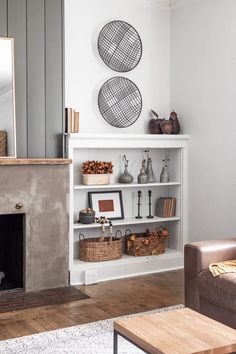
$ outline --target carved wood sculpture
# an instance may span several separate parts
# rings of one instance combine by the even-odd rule
[[[161,130],[163,134],[171,134],[172,132],[172,122],[169,120],[163,120],[160,124]]]
[[[153,110],[151,110],[152,113],[154,117],[150,119],[149,124],[149,130],[151,134],[179,134],[180,130],[180,126],[179,121],[177,115],[177,113],[173,111],[170,113],[170,117],[168,121],[164,119],[166,118],[160,119],[157,113]]]
[[[150,119],[149,124],[149,130],[151,134],[162,134],[162,129],[161,131],[160,123],[165,119],[162,119],[158,118],[158,114],[153,110],[151,110],[152,113],[154,117]]]
[[[179,121],[177,115],[177,113],[173,111],[172,111],[170,115],[169,121],[170,120],[172,124],[172,134],[179,134],[180,130],[180,126]]]

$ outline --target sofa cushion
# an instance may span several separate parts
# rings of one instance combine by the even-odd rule
[[[215,278],[208,269],[199,273],[198,282],[199,294],[210,302],[214,303],[214,304],[236,313],[236,273],[229,273],[221,275]]]

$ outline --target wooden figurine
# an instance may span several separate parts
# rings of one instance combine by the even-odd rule
[[[172,111],[170,115],[169,121],[170,120],[172,124],[172,134],[179,134],[180,130],[180,126],[179,121],[177,115],[177,113],[173,111]]]
[[[163,134],[172,134],[173,127],[172,126],[172,122],[169,120],[163,120],[160,124],[161,130]]]
[[[162,134],[162,129],[161,131],[160,123],[164,120],[159,118],[158,119],[158,114],[153,110],[151,110],[152,113],[154,117],[150,119],[149,124],[149,130],[151,134]]]

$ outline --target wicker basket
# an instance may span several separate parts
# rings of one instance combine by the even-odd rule
[[[114,260],[122,258],[122,239],[113,238],[105,237],[104,239],[100,238],[89,238],[85,239],[84,235],[80,233],[79,238],[79,260],[87,262],[96,262]]]
[[[0,129],[0,156],[7,156],[7,132],[5,131],[1,131]]]
[[[168,231],[164,228],[160,228],[157,232],[150,232],[147,229],[145,233],[141,233],[126,235],[126,252],[128,255],[137,256],[142,256],[157,255],[161,254],[165,252],[165,241],[168,235]]]

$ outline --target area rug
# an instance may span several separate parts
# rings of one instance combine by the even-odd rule
[[[52,289],[33,292],[26,292],[17,290],[15,291],[5,291],[0,294],[0,313],[11,311],[19,310],[38,307],[65,303],[83,300],[89,298],[89,296],[83,293],[75,287],[71,286]]]
[[[119,318],[126,318],[167,311],[183,308],[183,304],[171,307],[163,308],[152,311],[100,321],[82,325],[65,328],[33,335],[18,338],[14,339],[6,340],[0,342],[0,354],[14,354],[18,353],[25,354],[113,354],[113,321]],[[119,354],[142,354],[143,352],[119,336]]]

